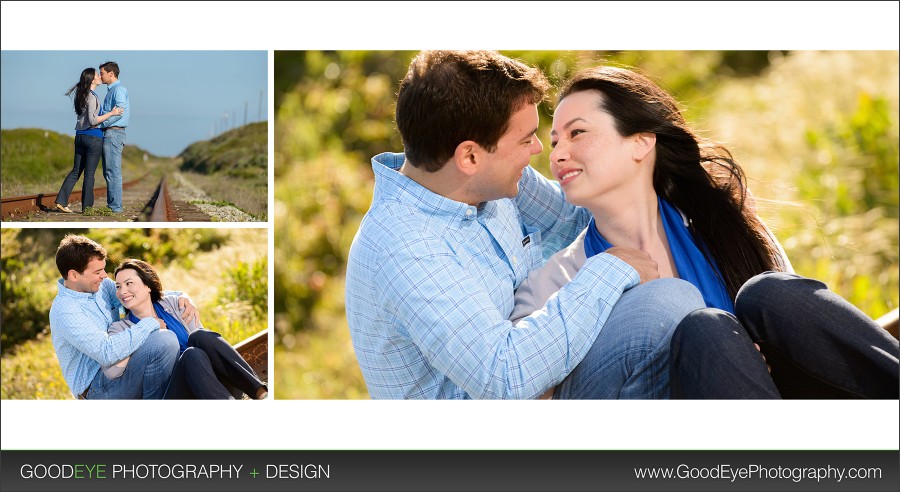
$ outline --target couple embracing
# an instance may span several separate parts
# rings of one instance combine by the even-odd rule
[[[346,309],[355,352],[371,397],[380,399],[851,398],[898,398],[898,342],[872,320],[820,282],[794,274],[781,246],[757,215],[740,166],[726,148],[701,138],[687,125],[673,97],[640,73],[607,65],[578,72],[560,88],[551,131],[550,167],[556,181],[548,180],[529,166],[530,157],[541,152],[537,107],[551,88],[540,70],[490,51],[425,51],[414,58],[397,94],[396,123],[404,144],[404,154],[380,154],[372,159],[375,182],[373,201],[351,246],[347,271]]]
[[[217,333],[203,328],[196,308],[187,296],[179,292],[164,291],[159,276],[153,267],[142,260],[130,259],[124,261],[115,269],[115,282],[106,276],[107,253],[101,245],[84,236],[68,235],[61,242],[56,253],[56,264],[62,277],[58,281],[58,291],[49,313],[53,345],[65,379],[73,395],[80,399],[231,399],[242,394],[258,399],[267,397],[267,387],[234,348]],[[127,311],[126,317],[119,319],[120,307]]]
[[[122,158],[130,116],[130,104],[127,90],[119,80],[120,69],[116,62],[108,61],[99,66],[99,71],[90,66],[83,70],[77,83],[67,91],[66,95],[73,95],[74,108],[77,118],[75,129],[75,147],[73,168],[67,175],[57,195],[54,208],[60,212],[75,213],[68,207],[69,197],[80,176],[84,175],[82,193],[82,214],[94,206],[94,176],[102,155],[103,174],[107,185],[107,206],[114,213],[123,212]],[[106,84],[108,89],[102,105],[94,89],[101,84]]]

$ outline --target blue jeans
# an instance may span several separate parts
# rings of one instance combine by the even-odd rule
[[[669,348],[673,333],[683,318],[693,311],[705,307],[701,294],[694,286],[684,280],[667,278],[648,282],[626,291],[614,306],[609,317],[590,350],[582,361],[556,388],[553,398],[562,399],[656,399],[669,397]]]
[[[64,180],[56,199],[56,203],[67,207],[71,192],[83,172],[84,175],[82,193],[82,209],[93,206],[94,198],[94,183],[96,168],[100,161],[103,148],[103,138],[87,135],[76,135],[74,142],[75,150],[73,167]]]
[[[266,386],[257,376],[249,365],[232,346],[217,333],[209,330],[199,330],[189,334],[188,347],[181,355],[173,371],[170,385],[166,393],[166,399],[231,399],[235,396],[240,397],[242,392],[254,398],[260,387]]]
[[[850,303],[828,290],[824,283],[792,274],[767,272],[753,277],[739,290],[735,304],[735,315],[717,310],[707,309],[690,314],[678,328],[672,342],[672,397],[695,399],[838,398],[897,399],[900,367],[900,344],[876,323]],[[765,361],[753,344],[760,344]]]
[[[86,399],[163,399],[179,352],[179,345],[176,335],[168,330],[159,330],[150,334],[141,346],[131,355],[125,370],[119,378],[110,380],[100,370],[95,376],[86,395]]]
[[[103,146],[103,172],[107,185],[107,203],[109,208],[114,212],[123,212],[122,183],[122,156],[126,138],[125,130],[112,128],[104,131]]]

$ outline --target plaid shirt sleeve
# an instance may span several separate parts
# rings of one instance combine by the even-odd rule
[[[68,306],[66,308],[51,312],[51,325],[54,331],[54,336],[62,337],[77,350],[102,365],[110,365],[128,356],[140,347],[150,333],[159,329],[159,323],[153,318],[146,318],[128,330],[109,336],[105,319],[76,306]]]
[[[533,398],[561,381],[582,360],[622,292],[640,281],[636,272],[625,263],[609,255],[599,255],[589,260],[572,281],[549,300],[543,309],[512,325],[492,302],[480,279],[461,265],[453,253],[439,239],[420,234],[383,253],[375,278],[375,285],[384,286],[380,294],[383,304],[399,324],[407,327],[411,338],[432,367],[441,372],[473,398],[486,399],[512,398],[517,399]]]
[[[566,203],[564,194],[558,183],[549,180],[528,165],[519,183],[519,192],[515,200],[515,204],[526,227],[536,228],[541,231],[543,257],[545,261],[555,253],[572,242],[590,221],[590,214],[586,209]]]

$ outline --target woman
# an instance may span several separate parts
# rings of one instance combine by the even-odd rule
[[[75,92],[74,107],[77,117],[76,126],[74,166],[64,180],[56,199],[55,209],[67,213],[74,213],[68,206],[69,195],[83,171],[84,175],[82,194],[82,214],[88,208],[93,206],[94,198],[94,175],[102,154],[103,133],[98,125],[110,117],[122,114],[124,109],[117,107],[107,114],[102,114],[100,101],[94,90],[101,82],[99,72],[93,68],[87,68],[82,71],[79,82],[66,92],[67,96]]]
[[[243,358],[217,333],[204,329],[198,321],[188,323],[182,319],[176,296],[162,296],[162,286],[158,274],[149,264],[140,260],[130,259],[124,261],[115,271],[116,295],[129,313],[123,320],[113,323],[108,330],[110,334],[122,332],[145,317],[154,317],[159,321],[161,329],[167,329],[176,334],[180,345],[181,354],[175,365],[166,395],[166,399],[233,399],[231,387],[235,388],[255,399],[265,398],[267,394],[267,385],[261,381]],[[128,358],[102,369],[109,379],[117,377],[125,370]]]
[[[587,228],[572,245],[550,259],[547,266],[529,276],[517,292],[515,312],[535,310],[590,257],[616,245],[645,250],[658,264],[660,277],[680,277],[698,287],[708,307],[691,313],[679,326],[672,340],[670,364],[671,396],[678,398],[712,398],[845,397],[898,398],[898,342],[869,318],[819,282],[794,275],[784,252],[754,211],[741,167],[724,147],[700,140],[686,124],[673,98],[642,75],[621,68],[601,67],[578,72],[561,90],[551,133],[551,169],[570,203],[587,208],[594,216]]]

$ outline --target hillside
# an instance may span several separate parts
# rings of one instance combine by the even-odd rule
[[[51,192],[59,187],[73,164],[74,146],[74,136],[37,128],[0,130],[0,162],[2,162],[2,187],[0,193],[3,197]],[[123,156],[123,167],[125,171],[137,170],[143,160],[143,156],[146,152],[149,158],[156,158],[137,146],[126,144]],[[99,186],[103,186],[102,172],[99,164],[96,176]]]
[[[179,155],[183,160],[181,170],[203,174],[224,173],[230,176],[241,177],[258,177],[267,175],[268,155],[267,143],[268,139],[268,122],[256,122],[229,131],[209,140],[197,142],[189,146]]]

